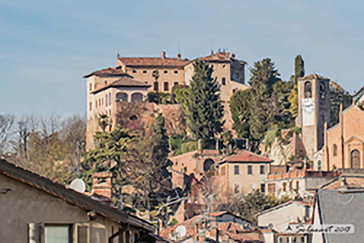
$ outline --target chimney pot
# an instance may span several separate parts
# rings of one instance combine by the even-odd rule
[[[166,59],[166,52],[164,51],[161,52],[161,57],[162,59]]]
[[[232,58],[234,58],[236,57],[235,53],[232,53],[231,57],[232,55]]]
[[[181,59],[182,55],[181,57],[181,54],[179,54],[177,55],[178,59]]]

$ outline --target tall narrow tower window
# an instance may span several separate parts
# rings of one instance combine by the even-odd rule
[[[304,97],[307,98],[312,98],[312,86],[311,82],[307,81],[306,83],[305,81],[304,88]]]

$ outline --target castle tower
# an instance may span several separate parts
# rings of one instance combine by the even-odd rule
[[[322,148],[324,141],[324,131],[325,123],[330,121],[330,109],[329,96],[330,96],[329,85],[330,79],[314,74],[312,74],[298,79],[298,115],[296,119],[296,125],[302,129],[301,138],[309,159],[313,159],[313,155]]]

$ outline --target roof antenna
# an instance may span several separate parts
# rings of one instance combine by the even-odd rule
[[[120,56],[119,49],[118,47],[117,53],[117,57],[119,60]]]

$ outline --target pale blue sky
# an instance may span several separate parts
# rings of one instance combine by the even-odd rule
[[[298,54],[304,55],[306,74],[314,72],[335,80],[352,93],[364,84],[363,78],[364,36],[364,4],[353,0],[349,5],[345,1],[311,0],[259,0],[181,0],[93,1],[69,0],[33,1],[24,0],[20,1],[0,0],[0,72],[1,76],[0,101],[0,113],[30,114],[29,113],[68,115],[75,113],[85,114],[85,81],[82,76],[92,71],[110,66],[115,66],[117,52],[124,56],[159,56],[161,50],[165,50],[169,56],[176,56],[179,42],[183,57],[191,58],[209,54],[211,49],[226,48],[251,65],[262,58],[269,57],[274,60],[282,78],[287,80],[292,73],[294,57]]]

